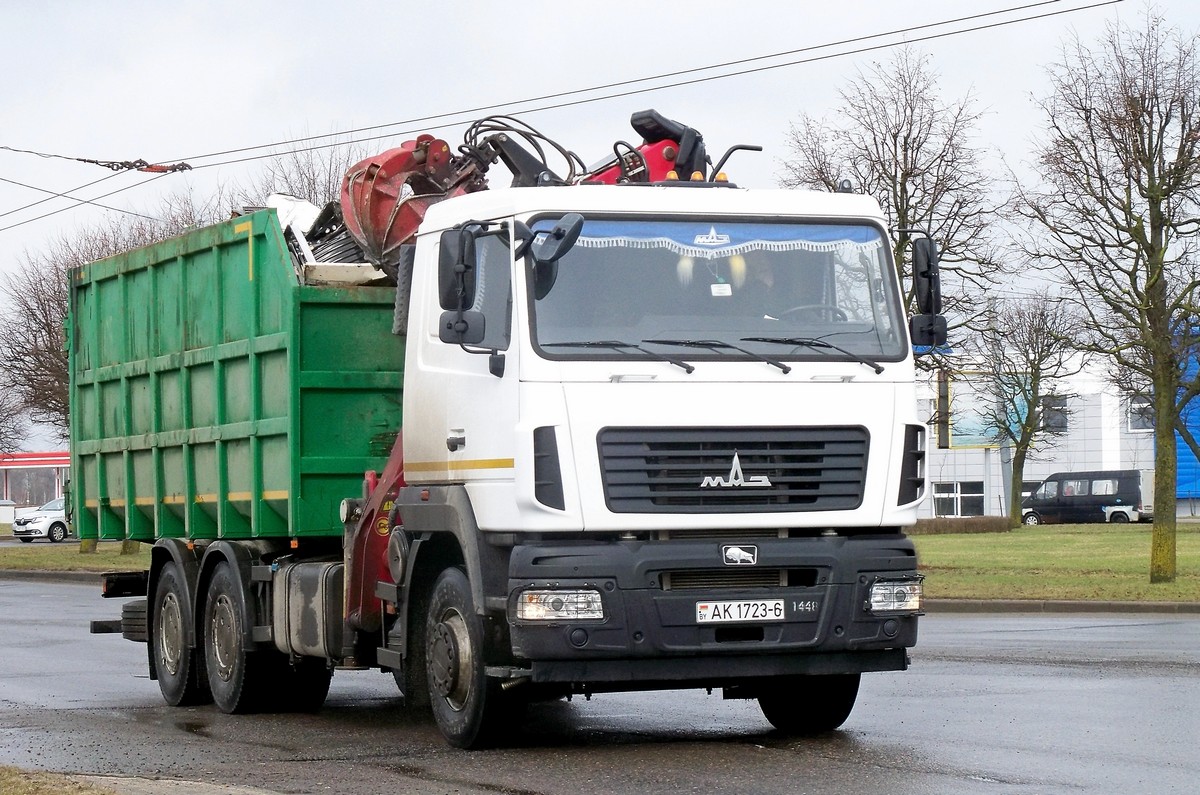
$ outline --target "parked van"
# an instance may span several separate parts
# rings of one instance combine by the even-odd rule
[[[1099,470],[1055,473],[1046,478],[1022,503],[1024,524],[1033,525],[1044,523],[1095,523],[1106,522],[1119,523],[1148,521],[1152,519],[1153,476],[1151,471],[1133,470]]]

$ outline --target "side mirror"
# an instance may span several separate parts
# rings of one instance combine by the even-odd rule
[[[535,237],[530,244],[533,261],[533,291],[535,300],[542,300],[550,292],[557,278],[558,268],[557,261],[569,251],[577,241],[584,222],[583,216],[577,213],[570,213],[563,216],[550,232]]]
[[[439,322],[439,338],[441,342],[463,345],[476,345],[482,342],[485,336],[485,318],[483,312],[467,310],[455,309],[442,312]]]
[[[460,228],[444,231],[440,237],[439,260],[439,297],[440,305],[443,310],[453,310],[472,306],[475,298],[476,227],[469,225]]]
[[[943,316],[936,314],[919,314],[911,316],[909,324],[911,343],[914,347],[921,347],[936,348],[946,344],[948,337],[946,320]]]
[[[940,286],[939,255],[936,243],[928,237],[917,237],[912,243],[913,279],[917,308],[920,313],[930,315],[939,315],[942,310],[942,303]]]
[[[577,213],[565,214],[548,234],[533,244],[532,249],[535,266],[555,262],[563,256],[575,245],[582,229],[584,222],[583,216]]]

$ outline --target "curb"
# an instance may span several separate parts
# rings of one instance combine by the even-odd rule
[[[102,572],[56,571],[14,570],[0,569],[0,580],[36,581],[53,583],[57,582],[86,583],[99,585]]]
[[[1058,600],[1014,600],[930,599],[925,601],[924,607],[927,613],[1142,613],[1165,614],[1200,614],[1200,603],[1151,601],[1143,602]]]
[[[1200,613],[1200,602],[1169,602],[1157,601],[1135,602],[1114,601],[983,599],[926,599],[924,605],[926,613],[1142,613],[1191,615]],[[5,570],[0,568],[0,580],[84,583],[100,585],[101,572],[96,572]]]

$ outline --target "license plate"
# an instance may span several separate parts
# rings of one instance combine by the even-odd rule
[[[696,623],[748,622],[783,621],[785,617],[784,599],[767,599],[764,600],[714,601],[696,603]]]

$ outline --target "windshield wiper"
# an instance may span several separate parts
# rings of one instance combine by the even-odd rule
[[[872,368],[876,374],[881,374],[884,370],[883,366],[872,360],[821,339],[815,338],[793,337],[747,337],[740,340],[770,343],[807,347],[816,349],[827,348],[843,354],[860,363]]]
[[[684,361],[648,350],[637,344],[614,340],[586,340],[582,341],[544,343],[540,346],[544,348],[558,347],[604,348],[609,349],[630,348],[638,351],[655,360],[669,363],[683,369],[686,373],[690,374],[695,370],[694,366]]]
[[[731,343],[718,340],[666,339],[644,339],[641,343],[648,343],[714,349],[729,349],[738,351],[756,360],[778,368],[785,374],[789,373],[792,368],[788,365]]]

